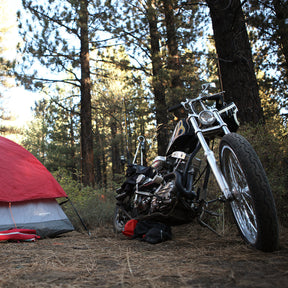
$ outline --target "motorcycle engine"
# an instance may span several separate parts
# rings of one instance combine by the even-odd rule
[[[150,211],[151,213],[156,212],[162,212],[169,211],[172,207],[173,205],[176,201],[176,194],[175,181],[176,180],[172,179],[165,184],[161,184],[160,186],[155,192],[152,198],[151,202]]]
[[[156,212],[163,212],[171,209],[176,200],[176,195],[175,180],[174,178],[164,181],[162,176],[157,173],[153,179],[149,178],[142,174],[137,177],[136,183],[136,188],[134,202],[134,207],[137,207],[138,211],[142,213],[146,211],[151,213]]]

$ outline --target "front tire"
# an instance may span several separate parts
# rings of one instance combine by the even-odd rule
[[[235,133],[231,133],[224,136],[221,141],[219,149],[221,170],[228,184],[229,188],[233,195],[233,199],[230,203],[233,214],[241,234],[245,241],[257,249],[268,252],[274,251],[278,249],[279,239],[279,233],[276,209],[273,196],[265,172],[259,159],[256,153],[248,141],[243,137]]]

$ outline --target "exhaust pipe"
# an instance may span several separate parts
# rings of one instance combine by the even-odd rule
[[[193,178],[194,177],[188,177],[187,186],[188,186],[186,189],[182,183],[183,176],[177,171],[174,172],[175,176],[175,185],[178,190],[182,196],[186,198],[191,200],[196,198],[197,196],[197,194],[192,190]]]

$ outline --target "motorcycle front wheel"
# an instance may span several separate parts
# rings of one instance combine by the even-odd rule
[[[231,208],[237,225],[242,236],[245,241],[257,249],[268,252],[274,251],[278,249],[279,236],[277,215],[273,196],[265,172],[259,159],[256,153],[248,141],[243,137],[235,133],[231,133],[224,136],[221,140],[219,149],[221,170],[226,180],[230,190],[233,196],[230,202]]]

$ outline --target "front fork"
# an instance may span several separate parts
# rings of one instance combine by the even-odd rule
[[[219,186],[219,187],[226,199],[232,199],[232,195],[228,185],[224,176],[221,170],[217,164],[214,154],[214,153],[210,148],[206,140],[203,135],[203,134],[200,128],[199,130],[198,124],[195,118],[191,117],[190,120],[201,145],[204,151],[204,154],[212,171]]]

